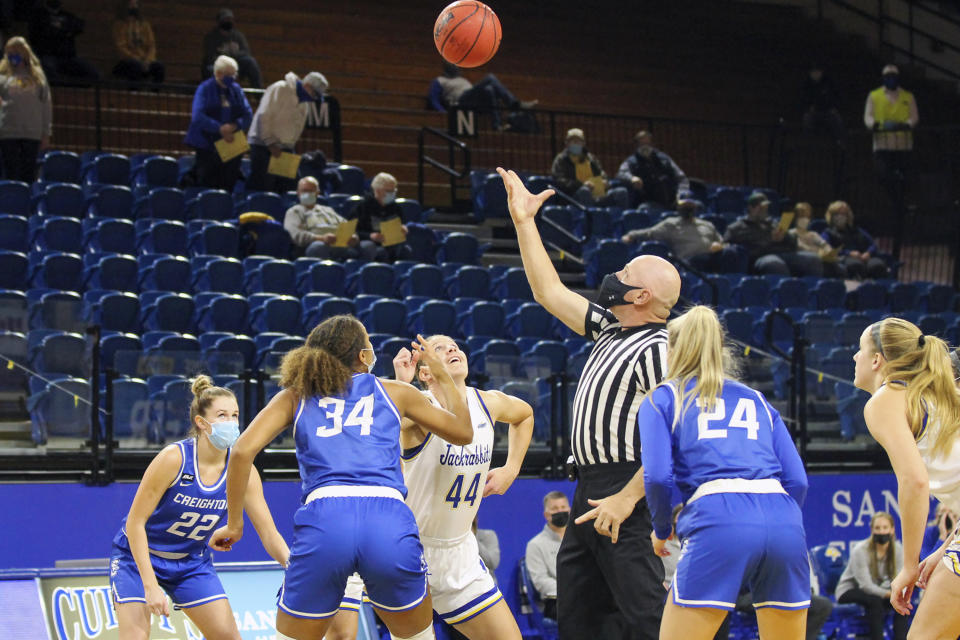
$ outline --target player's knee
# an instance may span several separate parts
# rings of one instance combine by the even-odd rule
[[[419,632],[411,636],[401,637],[395,635],[391,633],[391,640],[435,640],[432,624]]]

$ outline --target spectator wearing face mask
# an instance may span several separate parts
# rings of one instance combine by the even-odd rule
[[[873,132],[873,153],[875,169],[882,185],[898,209],[903,206],[904,189],[913,149],[913,129],[917,126],[919,119],[916,101],[913,94],[900,86],[899,69],[890,63],[882,69],[882,85],[869,93],[866,100],[863,119],[866,127]]]
[[[798,250],[797,238],[779,229],[768,213],[769,201],[763,193],[755,192],[747,199],[747,213],[727,227],[724,238],[727,243],[741,245],[749,254],[750,269],[754,273],[763,275],[770,274],[799,277],[808,276],[823,276],[823,263],[816,254]]]
[[[623,242],[629,244],[644,240],[656,240],[667,244],[673,254],[680,259],[688,261],[696,268],[707,271],[720,272],[733,272],[744,271],[746,267],[741,253],[723,242],[723,238],[710,221],[695,216],[703,205],[689,192],[681,192],[676,203],[677,215],[668,217],[652,227],[630,231],[621,238]]]
[[[165,71],[163,64],[157,61],[157,54],[154,34],[151,24],[141,16],[140,0],[120,0],[113,28],[114,42],[122,59],[113,68],[113,76],[137,82],[150,78],[155,83],[163,83]]]
[[[279,157],[283,152],[294,152],[296,144],[302,134],[309,112],[309,105],[321,100],[328,86],[327,80],[321,73],[314,71],[307,74],[302,80],[293,72],[287,73],[284,79],[271,84],[264,93],[255,112],[249,134],[251,165],[246,185],[247,190],[273,191],[280,194],[295,188],[295,179],[268,173],[270,157]]]
[[[796,238],[798,250],[816,254],[822,260],[824,276],[829,277],[846,277],[846,271],[842,264],[838,262],[836,253],[820,234],[808,228],[812,219],[812,208],[810,204],[805,202],[798,202],[795,206],[794,228],[788,230],[788,234]]]
[[[896,539],[893,517],[885,512],[876,512],[870,521],[871,537],[854,545],[850,555],[850,559],[835,589],[837,602],[842,604],[853,603],[862,605],[865,609],[871,640],[884,640],[884,620],[891,607],[890,600],[890,584],[903,566],[903,548]],[[893,640],[906,640],[909,619],[905,616],[893,613]]]
[[[63,9],[61,0],[42,0],[31,13],[28,28],[29,38],[48,78],[52,83],[60,80],[69,81],[99,81],[100,74],[90,62],[77,56],[75,40],[84,30],[85,22],[74,14]]]
[[[628,193],[625,187],[611,187],[598,158],[586,149],[584,132],[578,128],[568,130],[565,139],[566,147],[554,159],[551,171],[555,184],[564,193],[572,197],[585,206],[617,206],[623,208],[628,206]]]
[[[829,205],[826,212],[827,228],[822,234],[822,238],[838,252],[838,261],[845,271],[847,277],[855,279],[871,278],[878,279],[889,277],[889,269],[883,259],[877,256],[878,249],[871,236],[862,228],[855,226],[853,212],[849,205],[843,201],[835,201]]]
[[[33,183],[37,173],[37,158],[40,150],[48,146],[52,130],[52,100],[49,86],[40,63],[25,39],[18,36],[7,41],[4,48],[4,56],[0,63],[0,157],[6,179]]]
[[[191,120],[184,142],[195,149],[196,155],[195,169],[197,182],[200,186],[225,190],[231,193],[240,175],[241,155],[223,163],[213,144],[221,138],[232,143],[235,132],[249,128],[252,117],[252,112],[244,92],[236,82],[237,62],[228,56],[221,56],[214,62],[214,76],[200,83],[193,99]]]
[[[570,517],[570,506],[567,496],[559,491],[551,491],[543,497],[544,517],[547,523],[541,531],[526,544],[525,561],[532,582],[543,603],[545,617],[556,619],[557,575],[556,568],[558,551]]]
[[[284,228],[289,234],[294,245],[308,257],[338,260],[353,259],[372,260],[377,251],[376,245],[368,240],[361,241],[358,235],[354,234],[346,247],[335,247],[337,227],[346,220],[329,206],[318,204],[319,184],[316,178],[308,176],[300,180],[297,186],[298,203],[287,210],[284,217]]]
[[[641,130],[635,135],[636,151],[621,163],[616,177],[631,186],[633,202],[638,203],[650,202],[659,204],[665,207],[671,207],[679,192],[690,190],[689,179],[674,161],[665,153],[655,148],[652,143],[652,136],[647,130]]]
[[[382,172],[376,175],[371,182],[371,189],[355,207],[351,213],[350,218],[358,218],[357,232],[361,241],[368,240],[379,246],[376,257],[377,261],[391,261],[409,259],[412,255],[412,251],[406,242],[385,247],[383,235],[380,231],[380,225],[383,221],[394,218],[402,218],[402,211],[399,205],[395,203],[398,184],[396,179],[390,174]],[[405,236],[408,230],[404,224],[402,230]]]
[[[235,19],[232,10],[223,7],[217,14],[217,26],[207,33],[203,42],[203,51],[202,74],[204,78],[209,78],[215,71],[213,67],[215,59],[219,56],[228,56],[234,59],[238,65],[239,75],[247,79],[251,87],[258,88],[262,86],[260,69],[257,61],[253,56],[244,34],[235,27]]]

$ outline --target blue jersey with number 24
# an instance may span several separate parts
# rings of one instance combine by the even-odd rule
[[[294,423],[296,451],[302,482],[303,500],[316,488],[329,485],[380,486],[395,488],[405,497],[406,493],[400,463],[400,449],[399,438],[401,418],[395,405],[375,375],[362,373],[353,375],[350,388],[344,395],[300,399]]]

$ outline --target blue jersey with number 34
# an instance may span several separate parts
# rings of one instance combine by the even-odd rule
[[[145,528],[149,550],[194,556],[209,553],[206,542],[221,518],[226,512],[226,467],[229,460],[229,449],[224,468],[216,482],[209,486],[203,484],[199,473],[196,452],[196,439],[191,438],[176,442],[173,446],[179,447],[182,458],[181,468],[176,479],[160,498],[156,508],[146,521]],[[121,529],[113,541],[122,548],[130,549],[126,536],[124,519]]]
[[[726,379],[712,409],[700,409],[695,401],[688,406],[686,396],[683,408],[677,405],[678,394],[675,382],[661,385],[645,399],[638,413],[638,425],[643,446],[642,456],[648,501],[658,531],[669,530],[670,506],[670,487],[675,483],[686,503],[701,484],[716,479],[778,479],[788,493],[801,505],[805,496],[806,480],[803,466],[791,437],[781,417],[760,392],[738,382]],[[693,379],[687,387],[688,394],[695,384]]]
[[[316,488],[329,485],[380,486],[395,488],[405,497],[406,491],[401,470],[399,437],[401,420],[398,410],[378,379],[373,374],[354,374],[350,389],[343,395],[300,399],[294,423],[295,441],[304,499]]]

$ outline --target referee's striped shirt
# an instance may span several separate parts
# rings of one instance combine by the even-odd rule
[[[591,302],[585,321],[585,336],[596,341],[580,377],[574,399],[571,442],[574,458],[578,465],[618,462],[640,461],[640,446],[636,421],[639,407],[646,393],[659,383],[666,373],[667,332],[664,324],[645,324],[623,330],[613,313]]]

